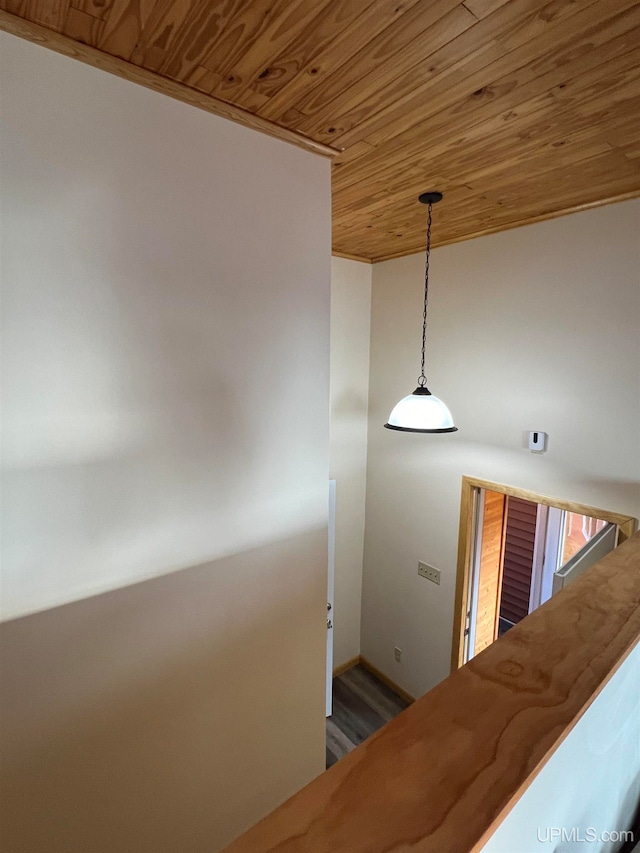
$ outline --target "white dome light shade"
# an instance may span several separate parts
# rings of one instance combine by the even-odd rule
[[[413,393],[400,400],[393,409],[385,426],[386,428],[403,431],[426,433],[441,433],[457,431],[450,412],[446,405],[438,398],[434,396],[424,387],[418,387]]]

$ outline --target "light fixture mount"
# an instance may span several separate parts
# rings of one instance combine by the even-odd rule
[[[422,340],[421,371],[418,381],[418,386],[414,392],[401,400],[394,408],[389,416],[389,420],[384,426],[389,429],[407,432],[434,433],[444,433],[457,431],[450,412],[445,404],[428,390],[425,372],[425,357],[428,299],[429,266],[431,241],[432,206],[443,199],[442,193],[434,190],[422,193],[419,197],[419,202],[428,205],[426,256]]]
[[[421,194],[418,198],[419,202],[423,204],[432,205],[437,203],[441,201],[443,197],[442,193],[438,191],[429,191]]]

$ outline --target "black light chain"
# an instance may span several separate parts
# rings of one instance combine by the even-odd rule
[[[428,297],[429,264],[430,256],[431,235],[432,215],[432,203],[429,201],[428,208],[427,237],[426,250],[425,273],[425,282],[423,320],[422,342],[421,365],[421,373],[418,382],[419,387],[425,387],[427,383],[425,372],[425,358],[426,336],[427,319]]]

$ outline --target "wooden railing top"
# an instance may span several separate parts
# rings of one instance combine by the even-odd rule
[[[480,848],[640,638],[640,534],[636,534],[491,646],[403,712],[389,724],[226,848],[226,853],[294,853],[391,853],[410,850],[425,853],[469,853]]]

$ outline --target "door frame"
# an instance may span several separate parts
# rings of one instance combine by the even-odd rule
[[[538,503],[536,518],[536,527],[532,567],[529,606],[529,612],[538,607],[542,603],[542,599],[547,590],[544,589],[544,582],[547,578],[547,556],[549,552],[548,543],[553,534],[553,523],[550,524],[549,513],[549,507]]]
[[[475,533],[476,506],[482,489],[491,491],[579,514],[602,519],[616,525],[618,529],[618,545],[637,532],[638,520],[633,517],[593,507],[569,500],[547,496],[529,490],[468,476],[462,477],[456,584],[455,594],[451,664],[451,673],[464,664],[466,615],[468,608],[471,563]]]
[[[336,480],[332,478],[329,482],[328,503],[328,563],[327,586],[327,609],[326,613],[327,621],[326,673],[325,678],[325,717],[332,716],[333,650],[334,600],[335,566],[336,520]]]

